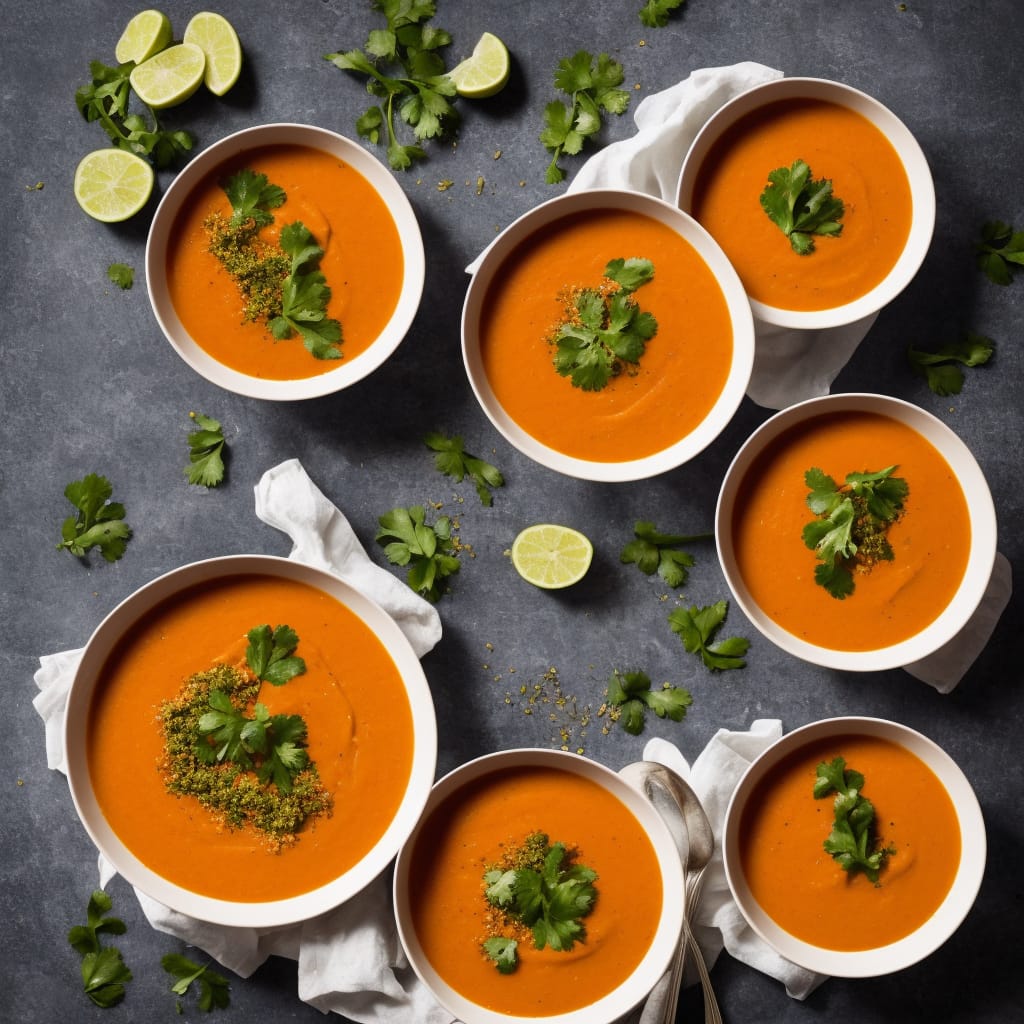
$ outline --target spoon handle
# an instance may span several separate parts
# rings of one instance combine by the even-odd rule
[[[705,1014],[705,1024],[724,1024],[702,952],[691,927],[691,922],[700,900],[704,877],[703,869],[687,875],[685,886],[684,937],[673,960],[670,970],[668,997],[664,1018],[665,1024],[674,1024],[676,1016],[683,969],[687,951],[692,957],[702,985]]]

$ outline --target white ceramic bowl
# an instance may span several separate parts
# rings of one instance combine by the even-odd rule
[[[417,836],[433,811],[456,790],[488,774],[524,767],[544,767],[577,775],[596,783],[619,799],[638,820],[653,845],[661,871],[663,903],[654,939],[640,962],[624,982],[608,994],[579,1009],[554,1015],[531,1016],[529,1020],[544,1024],[612,1024],[641,1002],[649,993],[667,968],[682,927],[682,871],[678,852],[668,828],[653,804],[614,771],[582,756],[557,750],[521,748],[484,755],[457,768],[436,782],[419,825],[398,855],[394,878],[394,902],[399,935],[411,966],[440,1004],[465,1024],[509,1024],[522,1018],[488,1009],[462,996],[441,977],[426,956],[413,925],[409,893],[417,884],[416,866],[412,856]]]
[[[855,978],[877,976],[903,970],[931,954],[953,934],[971,909],[980,887],[985,868],[987,852],[985,824],[976,795],[964,774],[950,756],[930,739],[905,725],[880,719],[853,716],[828,719],[808,724],[783,736],[756,758],[742,777],[732,797],[726,813],[722,842],[724,865],[730,891],[744,917],[759,936],[785,958],[812,971],[828,976]],[[895,942],[872,949],[853,951],[831,950],[802,941],[778,925],[755,900],[742,872],[740,853],[740,824],[745,806],[760,780],[788,755],[807,744],[833,736],[850,734],[878,737],[895,743],[918,757],[934,772],[950,797],[960,826],[961,856],[952,885],[937,910],[913,932]],[[867,778],[865,791],[871,786]]]
[[[675,468],[696,456],[718,436],[733,416],[745,393],[753,365],[754,346],[753,321],[745,292],[735,272],[716,243],[690,216],[662,200],[637,192],[597,189],[563,195],[545,202],[527,212],[502,231],[476,262],[464,304],[462,319],[462,347],[465,367],[476,398],[493,425],[513,446],[539,464],[571,477],[604,482],[623,482],[651,477]],[[486,376],[480,346],[480,319],[487,292],[515,247],[536,231],[560,219],[581,212],[612,209],[635,212],[651,217],[673,229],[703,258],[717,280],[727,304],[733,328],[733,355],[725,385],[706,417],[691,433],[660,452],[620,462],[603,462],[570,456],[541,442],[525,431],[500,404]],[[563,283],[554,281],[556,290]]]
[[[168,572],[133,593],[110,612],[88,640],[69,693],[65,725],[67,773],[74,804],[84,827],[104,858],[132,885],[166,906],[188,916],[226,926],[271,928],[304,920],[340,905],[365,887],[385,869],[415,825],[429,795],[436,767],[437,742],[436,721],[430,690],[415,652],[392,618],[375,603],[331,573],[288,559],[270,556],[242,555],[203,560]],[[187,890],[153,871],[126,846],[105,818],[92,785],[87,753],[89,710],[95,692],[103,685],[103,667],[124,633],[148,611],[182,591],[227,577],[246,574],[266,575],[307,584],[330,595],[355,614],[377,636],[393,660],[410,703],[414,731],[411,773],[396,812],[383,834],[361,860],[329,882],[297,896],[260,902],[240,902],[216,898]],[[152,807],[139,812],[152,814]]]
[[[824,79],[795,77],[779,79],[750,88],[724,105],[711,116],[694,139],[683,162],[678,185],[678,203],[683,210],[692,211],[693,193],[702,162],[715,142],[738,120],[755,109],[779,100],[798,99],[824,100],[849,108],[865,117],[883,133],[896,151],[908,176],[913,206],[910,233],[900,256],[888,275],[872,289],[855,300],[834,308],[811,311],[787,310],[752,299],[750,303],[756,320],[773,326],[806,330],[827,329],[857,322],[875,314],[894,299],[911,281],[926,256],[933,235],[935,219],[935,194],[933,180],[925,155],[913,134],[895,114],[874,98],[850,86]]]
[[[391,171],[360,145],[336,133],[306,124],[276,123],[244,129],[219,140],[193,158],[168,187],[155,212],[146,246],[146,274],[152,308],[166,339],[187,364],[207,380],[233,393],[268,400],[299,400],[331,394],[357,383],[384,363],[400,344],[416,316],[423,290],[425,259],[421,232],[412,206]],[[327,152],[359,173],[384,200],[398,231],[404,263],[404,277],[398,301],[389,321],[370,345],[355,356],[343,356],[334,367],[321,374],[300,379],[272,380],[241,372],[215,359],[192,338],[181,322],[169,294],[165,271],[169,238],[178,213],[193,187],[218,165],[245,151],[271,145],[303,146]]]
[[[740,448],[724,476],[716,508],[716,542],[721,565],[733,598],[756,628],[773,644],[802,660],[831,668],[855,671],[881,671],[905,666],[932,655],[955,637],[977,610],[991,578],[995,561],[997,528],[993,500],[982,470],[966,445],[944,422],[917,406],[895,398],[874,394],[850,393],[811,399],[788,408],[767,419]],[[752,464],[772,442],[791,427],[821,415],[845,412],[872,412],[897,420],[914,429],[934,446],[954,471],[967,503],[971,534],[969,556],[961,583],[949,603],[927,627],[902,642],[870,650],[842,651],[810,643],[779,625],[757,604],[741,575],[733,545],[731,525],[739,489]]]

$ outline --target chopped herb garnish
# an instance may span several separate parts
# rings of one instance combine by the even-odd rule
[[[668,23],[671,13],[683,5],[686,0],[648,0],[639,12],[639,17],[642,24],[651,28],[665,27]]]
[[[176,979],[170,990],[179,996],[185,996],[194,982],[198,989],[197,1008],[203,1012],[209,1012],[216,1008],[227,1008],[230,1001],[230,985],[228,979],[208,966],[199,964],[180,954],[170,953],[161,957],[161,966]]]
[[[376,145],[385,142],[389,164],[394,170],[406,170],[414,161],[427,158],[420,144],[400,144],[395,129],[395,113],[411,128],[417,142],[446,137],[458,126],[459,116],[449,99],[456,96],[456,87],[446,73],[444,63],[438,51],[451,43],[451,34],[428,23],[437,10],[433,0],[373,0],[373,6],[385,15],[387,27],[369,32],[364,49],[326,54],[325,58],[337,67],[366,77],[366,91],[383,100],[383,105],[373,105],[355,122],[358,134]]]
[[[547,184],[556,184],[565,179],[565,171],[557,164],[563,155],[573,156],[580,153],[587,138],[596,135],[602,127],[603,112],[620,115],[629,107],[630,94],[619,87],[625,78],[622,65],[603,52],[596,59],[587,51],[579,51],[573,57],[560,60],[554,76],[554,85],[572,98],[569,106],[557,99],[547,104],[544,116],[545,126],[540,135],[541,142],[553,154],[545,175]]]
[[[68,933],[68,940],[73,949],[82,955],[81,974],[84,991],[93,1003],[102,1008],[112,1007],[124,999],[126,983],[132,980],[132,974],[123,961],[121,951],[115,947],[102,947],[100,941],[100,934],[119,935],[125,934],[126,926],[122,920],[109,915],[113,901],[102,889],[92,892],[87,909],[87,924],[72,927]]]
[[[668,615],[670,628],[680,636],[687,652],[699,655],[707,668],[717,671],[743,668],[746,664],[744,657],[750,644],[746,638],[733,637],[718,641],[712,641],[724,623],[728,609],[728,603],[723,599],[710,606],[704,607],[677,608]]]
[[[132,288],[134,280],[134,271],[131,266],[123,263],[116,262],[110,264],[107,269],[107,276],[109,281],[123,290],[128,290]]]
[[[779,167],[768,174],[768,183],[760,197],[760,203],[765,212],[790,240],[791,247],[797,254],[804,255],[812,253],[815,247],[813,235],[838,236],[843,228],[838,222],[844,213],[844,202],[832,195],[832,182],[828,180],[812,180],[810,167],[801,159],[797,159],[789,168]]]
[[[846,768],[845,758],[838,756],[831,763],[823,762],[817,766],[813,794],[817,800],[835,792],[833,828],[823,844],[824,848],[846,872],[861,870],[872,882],[877,883],[880,871],[889,856],[895,854],[895,848],[889,847],[873,849],[877,844],[874,834],[875,810],[870,800],[863,796],[864,778],[862,774]]]
[[[1000,221],[989,221],[982,226],[980,241],[976,244],[978,266],[992,282],[1001,285],[1009,285],[1018,269],[1024,264],[1024,231],[1015,230],[1012,226]]]
[[[891,475],[897,467],[893,465],[878,472],[848,473],[842,486],[817,467],[806,471],[804,479],[810,491],[805,502],[817,518],[803,527],[802,536],[805,545],[815,551],[822,564],[815,568],[815,582],[826,589],[832,597],[842,600],[854,592],[853,570],[867,572],[879,561],[891,561],[894,556],[885,534],[901,514],[910,488],[905,480]]]
[[[693,555],[679,549],[681,545],[714,538],[714,533],[691,535],[666,534],[659,532],[652,521],[638,521],[634,527],[634,539],[626,545],[620,555],[620,561],[625,564],[634,563],[645,575],[652,575],[656,572],[670,587],[678,588],[684,585],[688,577],[688,569],[694,565]]]
[[[490,488],[503,486],[504,482],[503,476],[495,466],[465,451],[463,440],[460,436],[449,438],[439,432],[429,432],[423,439],[425,444],[436,453],[434,461],[437,469],[460,483],[467,475],[474,482],[478,496],[484,506],[490,507],[494,501]]]
[[[124,519],[125,509],[121,503],[111,502],[112,486],[107,478],[96,474],[89,474],[81,480],[70,483],[64,488],[64,495],[78,511],[65,519],[61,529],[62,540],[57,546],[58,550],[64,549],[81,558],[94,547],[98,547],[104,559],[111,563],[121,558],[133,533]]]
[[[225,471],[224,456],[226,443],[220,422],[203,414],[192,411],[189,416],[195,427],[188,435],[189,455],[189,463],[183,470],[190,484],[212,487],[218,486],[223,480]]]
[[[597,894],[594,884],[598,877],[595,871],[576,862],[563,843],[550,844],[546,835],[540,832],[529,835],[522,846],[508,851],[501,862],[488,868],[484,875],[485,895],[488,903],[502,912],[507,931],[520,926],[530,930],[535,948],[543,949],[547,946],[556,951],[567,951],[586,939],[582,919],[592,911]],[[499,973],[510,974],[518,964],[517,941],[510,935],[503,934],[488,937],[483,944],[484,953],[494,961]]]
[[[588,391],[600,390],[626,367],[635,368],[643,354],[647,343],[657,333],[658,323],[652,314],[640,310],[632,295],[640,287],[654,278],[654,266],[650,260],[639,258],[616,258],[607,263],[604,273],[606,283],[600,287],[573,289],[566,293],[565,312],[567,319],[556,328],[550,340],[557,348],[553,363],[559,375],[571,377],[572,385]]]
[[[649,676],[642,671],[622,672],[615,670],[609,680],[606,699],[608,704],[617,710],[616,715],[626,732],[636,735],[643,731],[646,710],[650,709],[661,718],[667,717],[674,721],[682,721],[692,703],[692,695],[682,687],[673,687],[666,683],[661,688],[653,689]]]
[[[996,348],[991,339],[969,331],[961,339],[942,346],[933,353],[909,347],[907,353],[911,367],[919,374],[925,377],[930,389],[940,397],[960,393],[964,380],[964,375],[958,363],[969,368],[987,363]]]
[[[408,566],[407,580],[410,587],[432,603],[441,597],[443,580],[458,571],[460,566],[452,536],[452,523],[449,517],[441,516],[431,525],[425,523],[425,510],[421,505],[408,508],[396,508],[378,518],[379,528],[374,538],[383,546],[385,555],[393,565]]]

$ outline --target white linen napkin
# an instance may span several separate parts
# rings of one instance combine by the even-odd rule
[[[298,960],[298,997],[325,1012],[334,1011],[362,1024],[451,1024],[452,1016],[441,1008],[415,976],[401,949],[391,907],[390,872],[386,872],[352,899],[332,911],[296,925],[270,929],[226,927],[200,921],[172,910],[136,890],[140,905],[151,926],[197,947],[240,976],[249,977],[271,954]],[[390,573],[372,562],[343,515],[319,490],[294,458],[267,471],[255,489],[257,517],[293,538],[291,557],[329,570],[377,601],[395,620],[421,658],[442,637],[438,611]],[[41,657],[35,679],[39,692],[33,703],[44,722],[48,766],[66,773],[63,727],[67,696],[82,651],[78,649]],[[98,860],[101,887],[116,874],[102,856]]]

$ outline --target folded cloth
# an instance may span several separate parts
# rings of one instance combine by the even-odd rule
[[[728,803],[741,777],[755,758],[783,734],[779,720],[755,720],[748,731],[719,730],[690,767],[676,746],[661,738],[651,739],[644,748],[643,759],[662,763],[689,782],[704,807],[716,838],[715,851],[705,872],[702,898],[693,921],[693,931],[710,970],[723,948],[736,959],[781,982],[790,996],[802,1000],[827,979],[792,963],[773,951],[749,926],[733,900],[725,876],[721,844]],[[686,982],[697,978],[688,968]]]
[[[247,977],[273,954],[298,961],[298,996],[324,1012],[333,1011],[364,1024],[450,1024],[452,1016],[437,1004],[412,971],[401,949],[391,907],[389,875],[387,871],[344,905],[297,925],[268,929],[225,927],[187,917],[136,891],[142,910],[152,926],[197,947],[240,976]],[[377,602],[393,616],[420,657],[429,651],[442,636],[437,610],[383,568],[372,562],[341,512],[320,492],[297,460],[289,460],[267,471],[255,489],[257,516],[293,538],[291,557],[334,573]],[[81,649],[43,656],[34,677],[39,691],[33,703],[44,722],[48,766],[66,772],[63,742],[63,724],[68,692],[81,655]],[[98,859],[100,884],[105,886],[116,874],[102,856]]]

